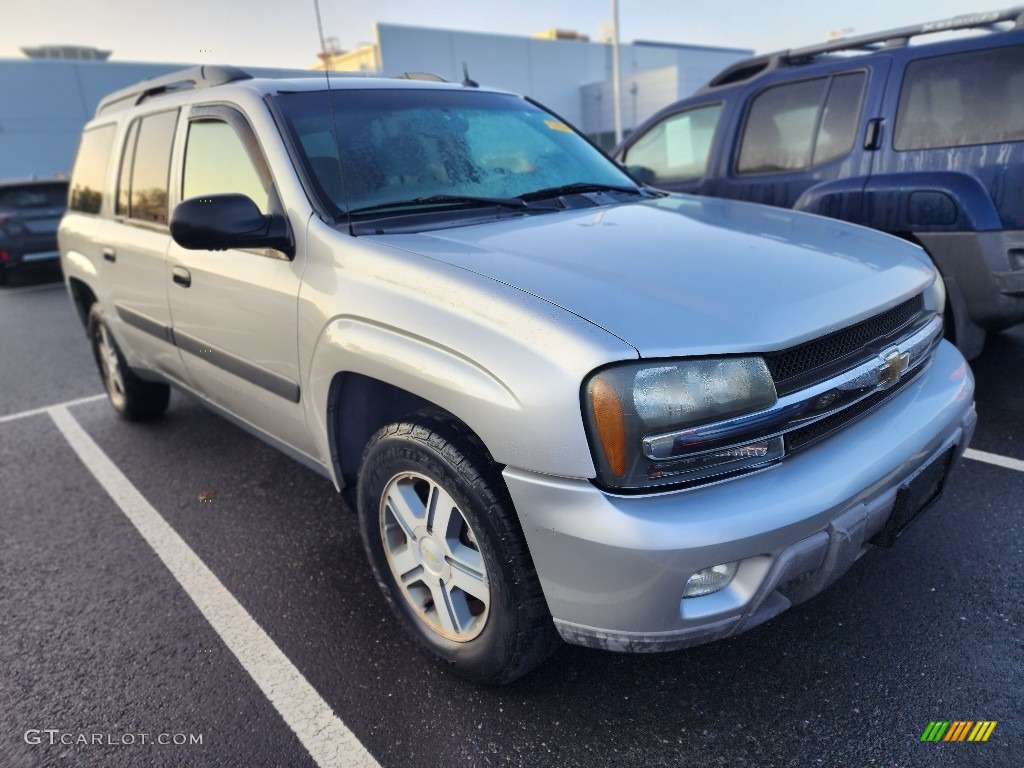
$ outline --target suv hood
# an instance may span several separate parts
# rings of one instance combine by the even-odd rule
[[[721,200],[675,195],[642,202],[514,218],[492,223],[414,234],[370,236],[372,240],[470,270],[533,294],[586,319],[630,344],[644,357],[768,351],[785,348],[861,320],[897,304],[920,291],[932,281],[934,272],[921,249],[889,236],[833,220],[779,209]]]

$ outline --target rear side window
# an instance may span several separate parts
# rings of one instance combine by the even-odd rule
[[[740,148],[737,171],[742,174],[798,171],[842,156],[852,149],[858,125],[862,98],[866,76],[863,71],[830,77],[806,80],[770,88],[757,95],[751,102]]]
[[[911,150],[1024,140],[1024,47],[1012,46],[917,60],[907,65],[896,120],[893,146],[898,150]]]
[[[95,214],[100,212],[106,173],[110,158],[115,132],[115,125],[110,124],[88,130],[83,133],[74,165],[70,185],[70,195],[69,206],[71,210]]]
[[[137,119],[129,131],[122,158],[117,203],[118,214],[149,223],[166,224],[168,219],[168,188],[171,152],[178,114],[177,110],[153,114]]]
[[[698,179],[704,176],[714,134],[722,108],[721,103],[696,108],[669,116],[652,127],[629,148],[625,157],[626,163],[647,183],[682,181]]]

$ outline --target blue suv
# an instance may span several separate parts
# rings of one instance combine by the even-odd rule
[[[969,358],[981,353],[986,331],[998,331],[1024,321],[1024,6],[1005,11],[981,13],[755,57],[729,66],[693,96],[669,106],[645,122],[612,154],[641,181],[671,191],[718,196],[801,210],[872,227],[922,245],[944,276],[948,294],[947,333]],[[912,38],[930,33],[969,29],[982,34],[928,44],[908,45]]]

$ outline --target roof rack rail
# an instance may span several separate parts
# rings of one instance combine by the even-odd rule
[[[444,83],[449,81],[435,74],[423,72],[406,72],[391,76],[388,79],[403,79],[433,82],[439,82]]]
[[[148,79],[109,94],[100,101],[95,113],[97,117],[109,111],[136,105],[149,98],[163,93],[191,88],[206,88],[246,79],[251,79],[251,75],[241,69],[229,66],[203,65]]]
[[[1024,5],[999,11],[965,14],[947,19],[830,41],[801,48],[783,50],[746,59],[729,66],[717,75],[701,90],[706,91],[719,86],[746,80],[781,67],[806,62],[821,54],[845,51],[868,51],[906,46],[913,36],[968,29],[988,29],[992,31],[1002,31],[997,25],[1003,22],[1014,22],[1013,28],[1018,29],[1024,28]]]

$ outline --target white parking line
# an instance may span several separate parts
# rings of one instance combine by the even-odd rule
[[[47,413],[53,408],[64,408],[106,398],[106,394],[96,394],[98,395],[88,396],[63,402],[55,405],[32,409],[4,416],[0,416],[0,424]]]
[[[968,448],[964,453],[965,458],[987,463],[1024,473],[1024,461],[978,450]]]
[[[178,534],[149,503],[83,429],[63,404],[46,410],[79,458],[153,549],[305,747],[320,767],[380,768],[378,763],[250,615]]]

